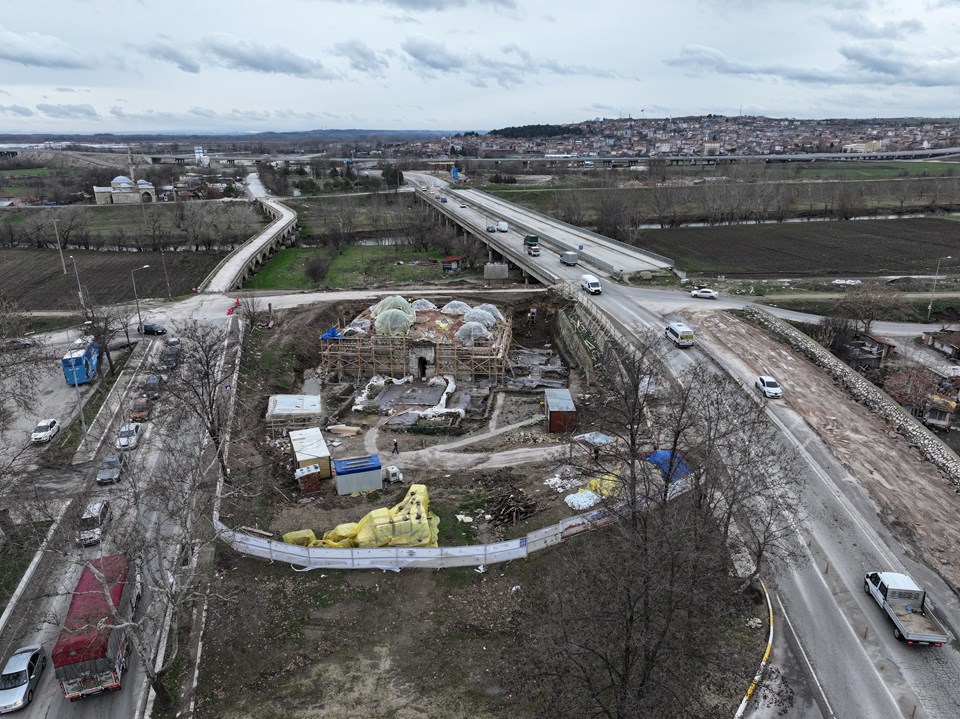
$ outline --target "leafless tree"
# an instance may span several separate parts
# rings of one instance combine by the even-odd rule
[[[0,295],[0,354],[4,370],[0,375],[0,437],[5,433],[16,414],[30,410],[35,399],[37,387],[44,374],[43,368],[50,362],[48,349],[41,339],[26,336],[29,318],[13,299]]]
[[[80,310],[85,322],[89,322],[86,333],[94,337],[107,360],[109,373],[113,375],[114,369],[113,358],[109,346],[123,334],[129,341],[128,330],[134,310],[126,305],[102,305],[98,303],[95,296],[86,288],[80,306]]]
[[[857,323],[863,334],[869,334],[873,322],[883,318],[895,317],[901,310],[903,304],[901,293],[888,285],[868,284],[862,284],[847,290],[841,298],[835,302],[834,314],[848,318]]]
[[[246,295],[241,298],[240,306],[237,311],[241,318],[246,324],[248,328],[253,329],[260,320],[265,311],[263,300],[254,295]]]

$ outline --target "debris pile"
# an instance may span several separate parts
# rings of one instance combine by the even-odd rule
[[[485,514],[490,517],[490,522],[495,525],[514,525],[532,516],[537,510],[536,501],[525,494],[522,489],[513,488],[508,491],[496,496]]]

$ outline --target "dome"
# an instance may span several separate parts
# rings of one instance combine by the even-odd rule
[[[121,183],[132,184],[131,179],[125,176],[117,176],[111,181],[114,183]]]
[[[463,320],[465,323],[474,322],[478,322],[488,329],[494,327],[497,323],[497,319],[490,313],[479,308],[475,308],[463,315]]]
[[[387,309],[376,316],[375,326],[376,332],[381,335],[390,336],[402,336],[407,334],[413,322],[412,316],[399,309]]]
[[[406,299],[398,295],[392,295],[384,298],[372,308],[371,313],[376,319],[383,313],[390,310],[397,310],[408,316],[411,322],[415,319],[415,313]]]
[[[449,302],[441,309],[441,313],[447,315],[463,315],[470,311],[471,307],[467,304],[458,300],[454,300]]]
[[[467,347],[472,346],[476,340],[484,340],[489,339],[492,335],[480,322],[467,322],[455,333],[454,338],[462,345]]]

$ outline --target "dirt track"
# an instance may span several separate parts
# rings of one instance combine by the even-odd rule
[[[772,339],[749,324],[727,313],[700,311],[694,320],[699,332],[730,366],[742,368],[742,376],[770,374],[778,378],[784,389],[784,401],[814,429],[854,479],[868,491],[883,522],[900,541],[915,548],[925,562],[956,586],[960,584],[960,569],[951,559],[960,541],[960,526],[951,522],[930,522],[931,517],[952,517],[960,513],[960,500],[948,479],[920,455],[900,434],[849,397],[829,376],[786,346]]]

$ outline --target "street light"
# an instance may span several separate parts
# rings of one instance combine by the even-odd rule
[[[147,269],[151,266],[147,264],[142,267],[131,270],[131,276],[138,317],[138,332],[142,333],[143,329],[142,317],[141,315],[137,293],[134,273],[140,270]]]
[[[74,265],[76,280],[77,280],[78,294],[80,305],[85,308],[85,304],[78,270],[76,261],[73,256],[69,256]]]
[[[930,297],[930,301],[928,305],[927,320],[928,324],[930,321],[934,299],[934,297],[941,260],[946,259],[952,259],[952,255],[938,258]]]

